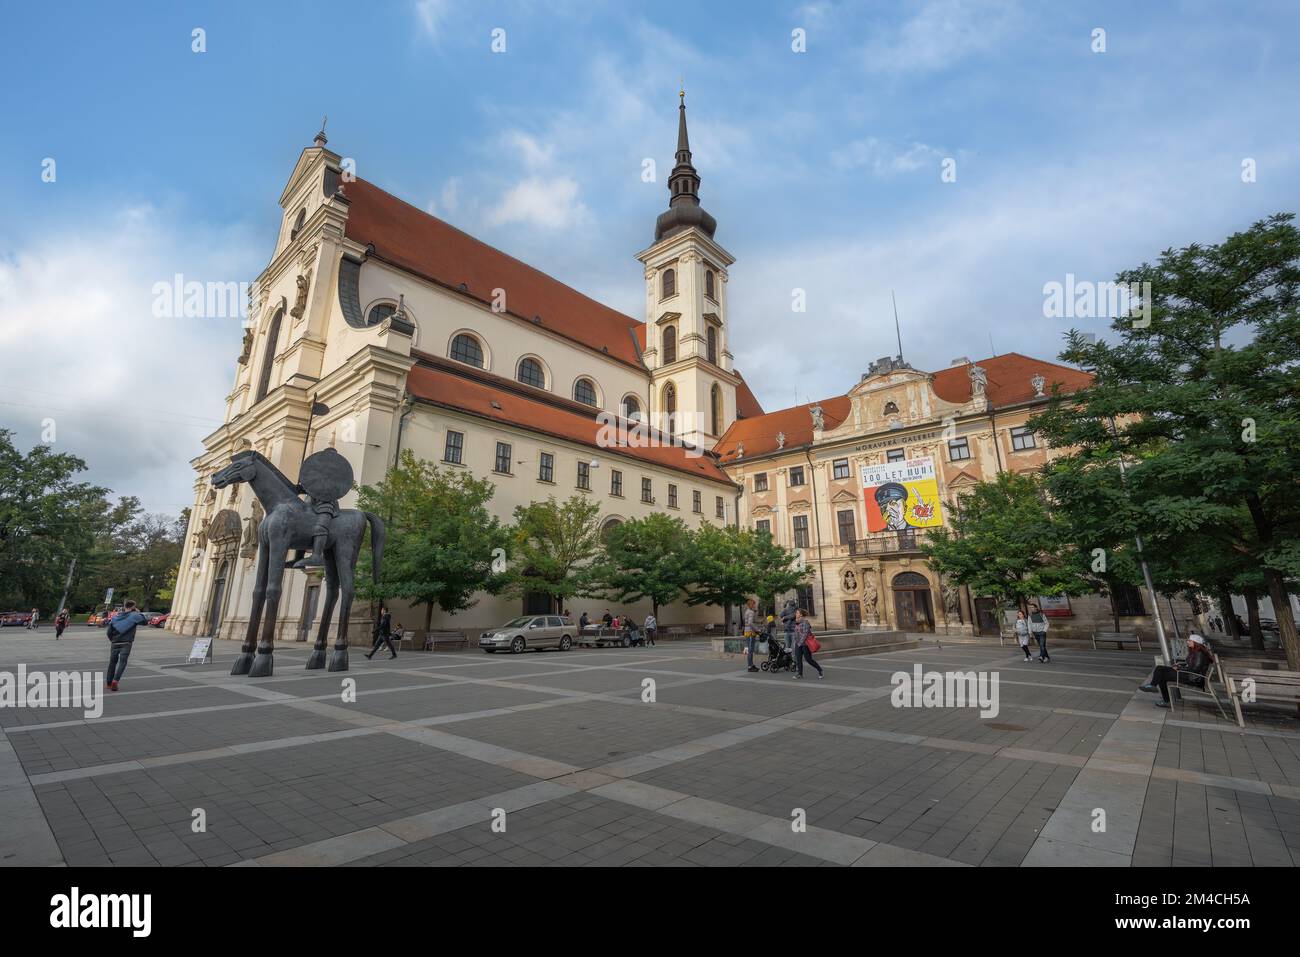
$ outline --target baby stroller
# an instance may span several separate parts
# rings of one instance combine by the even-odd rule
[[[769,656],[767,660],[760,663],[761,671],[774,673],[784,670],[795,670],[795,660],[792,653],[775,634],[769,634],[766,639],[768,644]]]

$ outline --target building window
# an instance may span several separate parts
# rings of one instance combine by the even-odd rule
[[[467,334],[459,334],[453,338],[449,354],[451,359],[479,368],[484,368],[484,356],[482,346],[476,338]]]
[[[674,386],[671,382],[665,385],[663,393],[664,400],[663,407],[665,422],[665,428],[670,438],[675,434],[676,420],[676,391]]]
[[[717,329],[712,325],[708,326],[706,338],[706,351],[707,359],[710,363],[717,364]]]
[[[284,310],[280,309],[275,314],[268,329],[265,349],[258,386],[255,396],[254,403],[262,401],[268,393],[283,318]]]
[[[816,611],[813,588],[809,585],[798,585],[796,588],[798,606],[804,609],[806,615],[811,616],[816,616]]]
[[[663,344],[663,360],[662,364],[666,365],[676,361],[677,356],[676,343],[676,331],[674,326],[670,325],[665,327],[662,334]]]
[[[899,411],[898,406],[892,401],[888,401],[883,408],[883,415],[887,416],[892,415],[897,415]]]
[[[840,545],[849,545],[856,541],[855,515],[854,511],[850,509],[837,511],[837,519]]]
[[[607,542],[612,531],[623,523],[618,519],[611,517],[605,521],[601,528],[600,534],[603,542]]]
[[[638,400],[633,396],[628,395],[623,399],[623,415],[626,420],[635,422],[640,420],[641,416],[641,411]]]
[[[620,470],[611,470],[611,477],[610,494],[621,498],[623,494],[622,483],[622,474]]]
[[[845,619],[845,626],[849,629],[858,629],[861,624],[861,605],[857,600],[844,601]]]
[[[1014,427],[1010,430],[1012,441],[1012,446],[1013,450],[1026,450],[1036,448],[1036,442],[1034,432],[1030,429],[1023,427]]]
[[[370,325],[377,325],[399,309],[392,303],[378,303],[377,306],[370,307],[370,311],[365,318],[365,324]]]
[[[949,455],[950,461],[954,462],[967,460],[971,458],[967,437],[949,440],[948,445]]]
[[[675,509],[678,508],[678,487],[674,484],[668,484],[668,506]]]
[[[724,498],[721,496],[717,496],[715,508],[717,518],[726,520],[726,511]]]
[[[837,459],[833,461],[833,478],[837,480],[842,480],[850,478],[850,469],[849,460],[845,458],[843,459]]]
[[[542,452],[540,455],[539,474],[539,480],[544,482],[553,483],[554,463],[554,454]]]
[[[1122,617],[1131,617],[1144,616],[1146,612],[1141,591],[1137,586],[1120,583],[1110,586],[1111,598],[1116,615]]]
[[[591,406],[596,406],[598,403],[596,391],[593,383],[589,379],[581,378],[575,383],[573,396],[576,401]]]
[[[652,482],[650,478],[643,477],[641,480],[641,501],[644,503],[653,503]]]
[[[711,417],[711,434],[715,436],[720,435],[722,430],[722,399],[720,387],[715,384],[711,389],[710,395]]]
[[[887,462],[891,463],[904,461],[906,457],[905,453],[905,449],[899,448],[894,449],[889,449],[887,452]]]
[[[766,535],[771,536],[771,521],[766,519],[756,521],[755,526],[756,531]]]
[[[805,515],[793,516],[794,546],[798,548],[807,548],[809,544],[808,516]]]
[[[444,462],[455,464],[462,464],[463,442],[464,438],[463,433],[449,430],[447,433],[444,452]]]
[[[698,513],[702,513],[702,494],[700,491],[696,490],[692,492],[692,504],[693,512]]]
[[[306,213],[305,208],[302,208],[296,218],[294,225],[291,230],[291,234],[290,238],[291,242],[295,240],[301,231],[305,223]]]
[[[664,271],[662,275],[661,294],[661,298],[666,299],[676,295],[676,279],[675,270],[670,268]]]
[[[768,491],[768,474],[764,472],[755,474],[753,481],[754,492],[763,492]]]
[[[577,464],[577,488],[585,490],[590,490],[590,463],[586,461],[579,461]]]
[[[517,378],[519,382],[538,388],[545,388],[545,374],[541,363],[535,359],[526,357],[520,361],[517,372]]]
[[[705,293],[707,297],[716,301],[715,274],[713,270],[706,270],[705,277]]]
[[[789,475],[789,486],[801,486],[805,484],[804,471],[803,466],[795,466],[790,468]]]
[[[512,448],[510,444],[497,441],[495,458],[494,471],[504,474],[510,474],[512,461]]]

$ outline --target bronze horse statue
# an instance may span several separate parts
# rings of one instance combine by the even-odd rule
[[[250,484],[266,513],[258,528],[258,554],[255,584],[245,640],[231,670],[231,675],[272,676],[275,629],[288,551],[310,549],[319,524],[317,510],[299,497],[300,489],[260,453],[244,450],[233,455],[231,464],[213,474],[212,485],[218,489],[240,482]],[[385,531],[382,521],[375,514],[354,509],[341,509],[329,524],[323,558],[326,595],[316,640],[306,667],[314,670],[324,667],[327,636],[336,600],[342,595],[336,643],[329,658],[327,671],[348,671],[348,623],[354,595],[355,569],[367,524],[370,528],[374,582],[379,582]],[[351,467],[331,448],[312,457],[327,456],[331,464],[347,473],[346,487],[351,487]],[[261,640],[257,642],[259,625],[262,629]]]

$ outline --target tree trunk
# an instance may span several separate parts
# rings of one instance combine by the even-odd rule
[[[1226,586],[1219,590],[1219,602],[1226,632],[1233,640],[1240,640],[1242,636],[1238,628],[1230,591]]]
[[[1258,606],[1258,591],[1252,587],[1246,587],[1243,591],[1247,608],[1249,632],[1252,650],[1263,650],[1264,646]]]
[[[1300,670],[1300,644],[1297,640],[1297,629],[1289,598],[1281,573],[1274,569],[1264,568],[1264,575],[1279,631],[1281,643],[1286,655],[1289,670]]]
[[[426,610],[424,628],[426,636],[430,630],[432,613],[434,606],[434,602],[426,602]]]
[[[730,604],[724,604],[724,625],[723,632],[724,636],[730,636],[731,632],[731,608]]]

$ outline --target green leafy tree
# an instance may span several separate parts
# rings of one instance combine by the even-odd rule
[[[1118,274],[1121,283],[1149,284],[1144,313],[1121,317],[1112,324],[1117,340],[1089,342],[1074,330],[1061,357],[1094,373],[1090,386],[1055,403],[1032,423],[1055,447],[1070,448],[1083,465],[1111,463],[1122,455],[1128,464],[1126,492],[1134,499],[1153,558],[1172,553],[1196,537],[1205,549],[1220,549],[1228,573],[1244,558],[1258,567],[1276,613],[1289,667],[1300,670],[1300,647],[1288,597],[1288,582],[1300,577],[1300,498],[1295,492],[1300,460],[1300,406],[1296,382],[1300,363],[1300,234],[1289,215],[1280,213],[1214,245],[1195,244],[1162,252],[1157,262]],[[1208,580],[1234,578],[1202,569]]]
[[[358,564],[358,593],[370,600],[400,599],[425,606],[424,629],[429,630],[434,606],[452,614],[474,606],[478,592],[499,593],[507,583],[502,563],[509,536],[487,506],[496,489],[491,482],[417,458],[408,449],[380,483],[359,488],[358,507],[383,517],[387,533],[379,584],[372,583],[372,553],[366,548]]]
[[[575,495],[560,504],[553,496],[544,501],[515,507],[509,557],[508,590],[515,595],[546,594],[561,606],[574,596],[592,594],[600,589],[599,581],[606,575],[599,518],[601,507],[582,496]]]
[[[654,513],[646,517],[623,522],[610,528],[604,538],[604,559],[599,565],[595,585],[605,597],[621,603],[648,600],[657,619],[661,605],[671,604],[683,595],[691,583],[691,534],[682,520],[660,513]]]
[[[724,608],[724,631],[731,631],[731,609],[752,596],[767,598],[788,590],[803,581],[809,573],[796,565],[796,554],[775,544],[767,534],[731,526],[704,524],[693,533],[687,603],[691,605],[708,604]]]
[[[1001,472],[994,481],[979,483],[950,512],[950,528],[934,529],[922,548],[932,566],[958,585],[967,585],[973,593],[1013,601],[1023,609],[1037,595],[1077,595],[1092,591],[1074,547],[1063,541],[1061,526],[1054,523],[1037,476],[1029,473]],[[1064,544],[1072,554],[1061,555]]]

